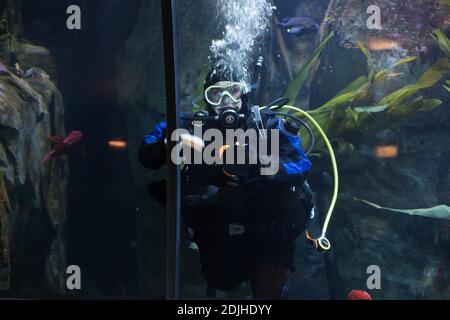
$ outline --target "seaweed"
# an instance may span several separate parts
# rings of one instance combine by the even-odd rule
[[[439,29],[434,29],[436,30],[433,30],[431,34],[430,34],[433,39],[438,43],[439,47],[446,55],[450,57],[450,41],[449,39],[443,31]]]
[[[438,44],[440,49],[448,56],[446,57],[450,57],[450,40],[443,31],[439,29],[436,29],[432,31],[431,36]],[[450,8],[450,0],[445,0],[446,5]],[[449,92],[450,92],[450,87],[443,85],[444,88]],[[446,84],[450,84],[450,83],[449,79],[448,81],[447,79]]]
[[[331,32],[313,53],[312,55],[306,63],[301,70],[299,74],[291,83],[285,93],[285,97],[289,98],[289,103],[294,104],[308,75],[309,75],[310,70],[313,65],[319,58],[322,52],[326,47],[335,34],[334,32]]]
[[[357,112],[364,113],[362,112],[371,113],[376,113],[384,111],[387,109],[387,105],[381,105],[379,106],[374,106],[360,107],[356,107],[353,109]]]
[[[450,92],[450,87],[448,87],[445,85],[443,85],[445,89],[449,92]],[[447,79],[446,84],[450,85],[450,80],[448,80]]]
[[[415,56],[403,58],[387,68],[378,72],[376,72],[372,57],[369,50],[360,42],[358,42],[358,47],[365,56],[368,61],[368,75],[359,77],[348,85],[332,99],[321,107],[335,107],[351,103],[358,100],[361,100],[367,97],[372,85],[380,83],[388,78],[400,76],[403,73],[393,73],[391,70],[401,65],[408,63],[417,59]],[[383,103],[378,105],[384,105]]]
[[[417,57],[409,57],[398,61],[388,68],[373,74],[369,69],[369,75],[356,79],[346,87],[335,97],[320,107],[307,112],[322,126],[325,133],[332,138],[346,137],[352,143],[356,143],[365,137],[376,134],[397,124],[402,119],[413,113],[423,111],[429,111],[441,105],[442,101],[435,99],[427,99],[421,96],[409,100],[423,89],[430,88],[441,80],[450,70],[450,63],[447,58],[440,59],[413,84],[408,85],[388,95],[373,105],[358,106],[358,103],[369,95],[370,90],[382,81],[390,77],[392,69],[403,64],[413,61]],[[315,152],[325,152],[325,144],[317,143]],[[304,137],[304,146],[309,144],[309,137]],[[300,113],[295,113],[294,116],[305,117]],[[359,48],[364,52],[363,45]]]
[[[374,80],[375,83],[379,83],[387,78],[394,77],[402,75],[402,73],[391,73],[390,71],[395,68],[399,66],[413,61],[417,59],[416,55],[411,57],[407,57],[400,60],[395,63],[389,67],[377,73],[376,74]]]
[[[450,69],[450,63],[447,58],[444,58],[439,60],[414,84],[406,86],[390,94],[382,99],[379,103],[381,105],[388,105],[388,108],[394,108],[399,105],[405,100],[418,92],[419,90],[431,87],[445,76]]]
[[[361,199],[355,197],[354,200],[360,202],[364,203],[370,206],[379,210],[383,210],[388,211],[402,213],[414,216],[419,216],[431,218],[438,219],[450,220],[450,207],[445,205],[441,205],[429,208],[417,209],[398,209],[383,207],[374,203]]]

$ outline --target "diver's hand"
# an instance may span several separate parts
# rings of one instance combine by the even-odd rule
[[[250,169],[251,169],[255,161],[257,156],[256,151],[251,148],[246,144],[242,145],[237,144],[231,147],[227,145],[222,154],[221,155],[223,163],[223,169],[229,174],[234,176],[243,177],[248,177]],[[251,152],[255,152],[252,155]]]
[[[193,149],[198,152],[202,152],[202,151],[205,146],[205,145],[204,141],[200,138],[196,136],[188,134],[183,134],[180,136],[181,140],[181,145],[184,147],[188,147]]]

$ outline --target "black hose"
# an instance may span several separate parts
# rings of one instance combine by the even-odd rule
[[[256,63],[254,77],[253,82],[251,86],[252,90],[251,91],[251,96],[250,100],[251,104],[256,105],[258,105],[257,100],[260,94],[261,81],[262,75],[261,77],[263,66],[264,58],[261,56],[259,56]]]

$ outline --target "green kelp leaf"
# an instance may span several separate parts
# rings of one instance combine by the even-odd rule
[[[418,110],[424,112],[430,111],[436,108],[442,104],[443,103],[441,100],[437,99],[424,99],[422,107]]]
[[[445,88],[449,93],[450,91],[450,87],[448,87],[445,85],[442,86]],[[448,80],[447,79],[446,84],[450,85],[450,80]]]
[[[372,57],[369,51],[362,43],[358,42],[358,46],[368,60],[369,72],[369,76],[361,76],[359,77],[348,85],[331,100],[326,103],[323,107],[334,107],[346,104],[366,97],[371,85],[372,80],[376,83],[378,83],[389,77],[396,77],[402,75],[402,73],[390,73],[389,71],[394,68],[401,65],[415,60],[418,57],[408,57],[398,61],[388,68],[381,71],[375,74],[375,69]]]
[[[384,210],[389,211],[403,213],[414,216],[421,216],[430,218],[450,220],[450,207],[445,205],[441,205],[429,208],[421,209],[398,209],[383,207],[374,203],[361,199],[354,197],[354,200],[364,203],[370,206],[380,210]]]
[[[391,66],[375,74],[374,79],[374,83],[379,83],[384,80],[388,78],[397,77],[402,75],[404,73],[394,73],[389,71],[398,66],[414,61],[418,57],[408,57],[400,60],[395,63]],[[361,76],[355,80],[348,85],[341,91],[335,96],[337,97],[346,93],[360,89],[361,87],[365,85],[369,82],[369,78],[366,76]],[[364,47],[360,49],[365,53]]]
[[[307,62],[303,67],[298,76],[292,81],[287,90],[284,96],[289,98],[289,104],[295,104],[297,98],[313,64],[319,59],[320,55],[330,41],[334,36],[334,31],[329,34],[316,50],[315,50],[310,58]]]
[[[401,59],[395,63],[393,65],[382,71],[381,72],[390,70],[399,66],[413,61],[417,59],[417,56],[410,56],[412,57],[408,57]]]
[[[401,65],[408,63],[417,59],[416,55],[411,57],[407,57],[400,60],[394,63],[394,64],[387,68],[379,72],[375,75],[375,82],[379,82],[387,78],[387,77],[398,76],[402,74],[403,73],[390,73],[391,70]]]
[[[431,37],[436,40],[441,50],[448,56],[450,56],[450,40],[443,31],[439,29],[436,29],[432,31]]]
[[[322,106],[324,108],[332,107],[336,107],[347,104],[352,102],[363,98],[366,97],[370,86],[369,82],[364,83],[361,87],[357,89],[337,96]]]
[[[369,91],[375,73],[375,69],[372,57],[370,52],[360,41],[356,44],[365,56],[368,61],[369,75],[367,76],[361,76],[353,81],[348,85],[332,99],[326,103],[322,107],[324,108],[341,106],[366,97]]]
[[[368,83],[368,77],[366,76],[360,76],[360,77],[353,81],[337,94],[335,97],[337,97],[346,93],[347,93],[360,89],[360,88]]]
[[[387,105],[383,105],[381,106],[374,106],[360,107],[356,107],[353,109],[357,112],[364,113],[364,112],[371,113],[376,113],[384,111],[387,109]]]
[[[358,114],[359,113],[354,110],[348,109],[347,112],[348,113],[350,114],[351,118],[352,119],[354,124],[357,126],[359,118]]]
[[[362,51],[365,56],[367,60],[372,60],[372,58],[369,50],[365,47],[363,43],[359,41],[357,41],[357,47]]]
[[[380,75],[377,79],[377,75],[374,82],[377,84],[383,81],[388,78],[398,77],[399,76],[403,75],[403,73],[387,73]]]
[[[386,105],[390,108],[400,105],[403,101],[415,94],[419,91],[423,89],[431,87],[443,78],[450,69],[450,63],[446,57],[437,61],[430,69],[426,71],[418,81],[414,84],[406,86],[390,94],[384,98],[379,102],[379,105]]]
[[[419,96],[408,103],[397,106],[393,108],[389,109],[388,113],[392,119],[399,119],[407,117],[409,115],[419,111],[430,111],[442,104],[442,101],[435,99],[426,99],[425,100],[423,96]]]
[[[362,51],[365,56],[367,60],[368,67],[369,73],[368,78],[371,83],[375,74],[375,67],[374,62],[372,56],[370,52],[364,45],[362,42],[358,41],[357,44],[358,48]]]

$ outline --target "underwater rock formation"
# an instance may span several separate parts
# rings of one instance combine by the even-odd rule
[[[65,250],[63,238],[64,217],[66,205],[67,161],[64,157],[53,160],[50,164],[43,166],[40,161],[50,147],[49,137],[53,135],[64,135],[64,108],[61,95],[55,85],[43,71],[26,78],[21,78],[11,71],[12,67],[6,67],[6,62],[3,56],[0,65],[0,218],[0,290],[21,290],[25,291],[46,290],[57,292],[64,292],[65,278]],[[6,44],[2,43],[0,47],[4,48]]]

